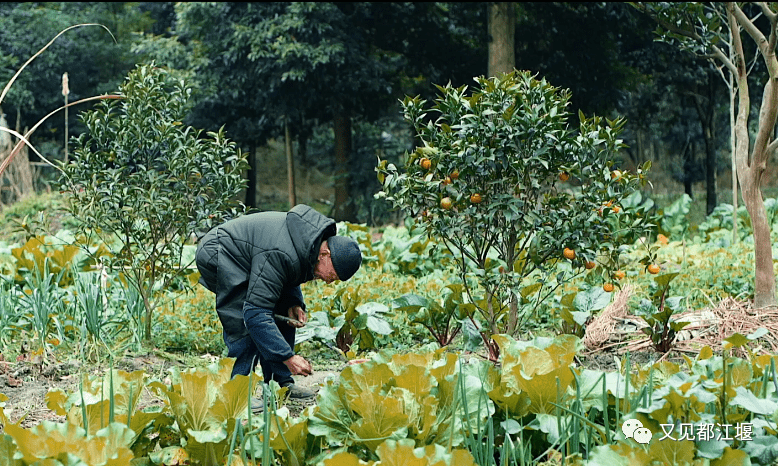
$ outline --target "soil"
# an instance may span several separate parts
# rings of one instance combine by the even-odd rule
[[[107,365],[101,364],[90,370],[84,370],[78,362],[60,362],[48,363],[23,359],[13,362],[3,361],[0,354],[0,392],[9,398],[0,406],[4,406],[4,411],[10,422],[15,423],[21,420],[21,426],[25,428],[33,427],[43,421],[64,422],[66,417],[56,414],[46,407],[46,395],[50,390],[61,389],[68,393],[79,390],[80,374],[87,372],[92,375],[101,375],[107,371]],[[146,354],[141,356],[126,357],[116,361],[114,368],[130,372],[142,369],[153,378],[164,380],[170,368],[187,366],[184,361],[164,357],[154,354]],[[317,392],[330,380],[336,380],[345,363],[338,362],[318,365],[313,361],[314,373],[306,377],[295,377],[295,383]],[[316,398],[308,400],[287,400],[286,404],[293,416],[307,407],[316,403]],[[138,408],[142,410],[155,405],[162,405],[161,401],[147,390],[141,397]],[[215,361],[215,356],[203,355],[204,363]]]
[[[30,361],[23,358],[16,362],[0,361],[0,392],[9,398],[4,404],[5,412],[11,422],[21,421],[21,426],[27,428],[37,425],[42,421],[64,422],[64,416],[59,416],[47,408],[45,398],[48,391],[59,388],[69,392],[78,390],[80,374],[87,372],[93,375],[101,375],[107,369],[107,365],[101,364],[90,370],[85,371],[77,362],[62,362],[48,363],[37,361]],[[115,368],[126,371],[143,370],[153,378],[163,381],[172,366],[187,367],[186,362],[166,353],[165,355],[151,354],[123,358],[116,361]],[[337,381],[339,374],[346,366],[345,361],[332,359],[317,361],[312,358],[311,362],[314,368],[313,374],[307,377],[295,376],[295,383],[317,392],[330,381]],[[624,355],[611,351],[586,353],[579,356],[577,363],[593,370],[614,371],[617,367],[617,360],[621,360]],[[661,358],[661,354],[651,351],[631,353],[630,358],[633,364],[643,365],[655,362]],[[307,407],[316,403],[316,398],[308,400],[287,400],[286,405],[292,415],[297,415]],[[141,397],[139,409],[144,409],[156,405],[161,405],[161,401],[147,391]],[[202,355],[203,365],[217,360],[216,356]],[[670,353],[665,359],[677,360],[681,355],[674,356]]]

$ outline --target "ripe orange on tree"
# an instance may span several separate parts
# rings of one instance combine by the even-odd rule
[[[614,277],[620,280],[624,278],[626,275],[626,273],[622,270],[618,270],[614,273]]]
[[[482,197],[480,193],[473,193],[470,198],[471,203],[476,204],[478,204],[482,202]]]
[[[592,269],[596,267],[596,263],[593,261],[589,261],[585,263],[585,268],[588,269]]]
[[[448,175],[443,181],[444,186],[445,185],[447,185],[451,184],[451,179]]]
[[[563,251],[563,253],[564,257],[570,260],[573,260],[575,257],[576,256],[575,251],[569,248],[565,248]]]
[[[425,157],[420,160],[420,165],[423,169],[428,170],[431,166],[432,163],[431,160]]]
[[[459,174],[458,170],[454,170],[450,175],[450,179],[454,180],[458,179],[459,175]]]
[[[622,175],[621,171],[619,170],[615,170],[611,172],[611,179],[615,180],[619,179]]]
[[[563,182],[568,181],[569,177],[569,174],[566,172],[561,172],[559,175],[559,179]]]
[[[440,207],[446,210],[447,210],[451,209],[452,205],[452,201],[450,197],[445,197],[441,199],[440,203]]]
[[[603,289],[604,291],[609,293],[613,291],[614,289],[614,285],[611,283],[606,283],[603,285]]]
[[[660,272],[660,267],[656,264],[650,264],[647,269],[649,273],[654,274],[656,274]]]

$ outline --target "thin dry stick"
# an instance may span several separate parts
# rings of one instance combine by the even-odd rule
[[[41,54],[59,38],[63,34],[68,31],[75,28],[87,26],[99,26],[105,29],[111,36],[116,43],[116,39],[107,27],[103,25],[94,23],[87,23],[85,24],[81,24],[70,26],[59,33],[48,43],[22,65],[7,84],[0,95],[0,104],[2,102],[10,88],[17,78],[26,67],[28,65]]]
[[[23,135],[8,128],[0,127],[0,131],[6,131],[20,139],[9,155],[0,164],[0,174],[1,176],[16,154],[18,154],[21,148],[26,145],[34,151],[40,158],[53,167],[59,169],[56,165],[49,161],[36,150],[28,140],[29,136],[45,121],[50,117],[65,108],[82,103],[96,100],[119,99],[124,98],[119,95],[105,95],[101,96],[96,96],[83,99],[70,103],[66,106],[61,107],[51,112],[44,117]]]

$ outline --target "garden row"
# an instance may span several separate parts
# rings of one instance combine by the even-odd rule
[[[442,350],[402,354],[382,351],[365,363],[348,366],[334,383],[329,383],[318,395],[317,403],[295,418],[283,404],[285,390],[272,383],[261,390],[267,407],[258,417],[246,409],[261,377],[255,373],[230,379],[231,360],[225,358],[206,369],[172,370],[168,382],[151,379],[143,372],[110,371],[105,377],[84,377],[79,390],[69,393],[54,389],[46,396],[50,410],[67,417],[64,423],[43,422],[29,430],[10,422],[0,409],[5,435],[0,444],[9,464],[139,465],[221,464],[420,465],[530,465],[542,459],[565,458],[566,464],[609,465],[725,465],[770,464],[778,455],[775,417],[778,412],[778,384],[774,357],[750,355],[745,359],[714,355],[709,347],[683,364],[664,362],[645,367],[634,366],[625,356],[621,371],[606,373],[577,366],[573,361],[581,346],[578,337],[564,335],[524,342],[505,336],[496,337],[502,354],[499,367],[479,358],[468,358]],[[163,402],[161,409],[139,410],[138,401],[143,391],[150,391]],[[642,438],[625,427],[640,426],[649,437]],[[743,346],[748,337],[738,336],[727,347]]]

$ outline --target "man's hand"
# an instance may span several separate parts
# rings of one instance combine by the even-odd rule
[[[297,321],[298,322],[287,322],[291,325],[297,328],[302,328],[307,322],[307,314],[303,308],[299,305],[295,305],[288,309],[288,317]]]
[[[295,355],[284,361],[284,363],[289,369],[292,375],[301,375],[306,376],[311,375],[313,371],[311,364],[307,360],[302,357],[298,355]]]

